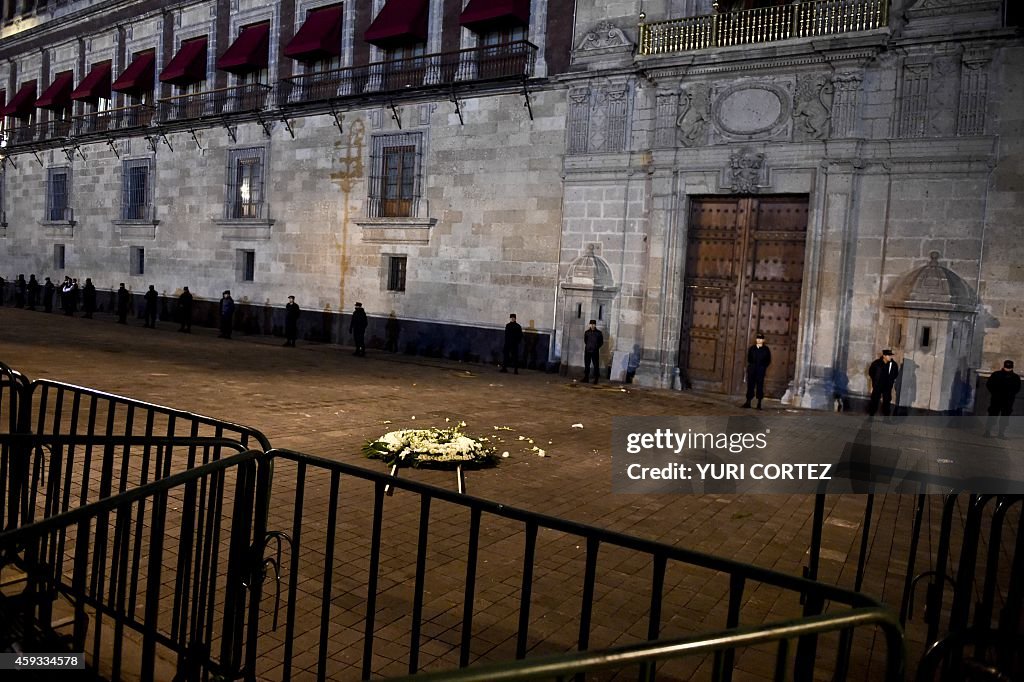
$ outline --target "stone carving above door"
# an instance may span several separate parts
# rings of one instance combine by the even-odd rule
[[[832,124],[837,88],[830,73],[815,73],[792,77],[753,79],[723,84],[703,82],[683,82],[679,88],[678,112],[675,121],[677,145],[685,147],[751,142],[786,141],[800,142],[829,139],[835,135],[848,136],[852,133],[857,104],[857,94],[862,78],[858,75],[842,81],[842,120],[838,129]],[[664,91],[659,91],[657,146],[663,146],[667,139],[662,130],[663,111],[671,105],[671,101]]]
[[[755,152],[749,148],[743,148],[733,153],[730,157],[728,166],[724,169],[721,184],[722,189],[728,189],[735,194],[755,194],[768,186],[765,162],[765,154]]]
[[[715,89],[712,95],[711,117],[713,125],[711,133],[711,143],[757,140],[789,140],[792,132],[792,107],[794,83],[790,80],[777,79],[741,82]]]

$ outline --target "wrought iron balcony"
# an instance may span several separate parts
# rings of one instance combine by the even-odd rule
[[[510,43],[373,63],[366,65],[305,74],[282,80],[279,92],[279,102],[281,106],[342,98],[401,92],[414,89],[448,86],[462,82],[477,82],[527,78],[533,75],[537,47],[527,41],[517,41]]]
[[[8,145],[13,146],[61,140],[69,136],[72,124],[71,118],[61,120],[53,120],[42,123],[28,124],[14,127],[8,131]]]
[[[74,117],[72,131],[73,136],[80,136],[112,134],[118,131],[150,126],[154,112],[153,107],[146,105],[133,105],[126,107],[105,110]]]
[[[192,93],[164,99],[158,100],[157,120],[162,123],[200,119],[208,117],[217,117],[229,114],[247,113],[262,110],[266,106],[267,93],[271,90],[271,86],[259,83],[254,83],[238,86],[196,93]]]
[[[887,25],[889,0],[806,0],[797,3],[677,19],[639,25],[639,55],[668,54],[713,48],[764,43],[782,40],[839,34],[876,29]]]

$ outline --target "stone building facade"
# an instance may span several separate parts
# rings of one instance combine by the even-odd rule
[[[590,318],[600,321],[612,378],[741,394],[743,353],[757,330],[765,333],[775,359],[767,380],[770,394],[796,406],[822,407],[867,393],[866,368],[882,347],[893,347],[904,366],[901,405],[931,412],[974,408],[976,376],[1019,354],[1024,322],[1024,252],[1017,223],[1024,212],[1024,56],[1015,7],[1000,0],[576,0],[368,0],[360,2],[220,0],[174,3],[52,2],[2,4],[0,88],[6,87],[0,274],[88,275],[106,289],[125,281],[137,292],[153,282],[171,302],[182,285],[211,302],[226,288],[247,304],[252,331],[272,332],[291,293],[305,306],[304,334],[344,342],[347,313],[357,299],[371,312],[371,336],[381,338],[390,312],[402,320],[400,347],[409,352],[491,361],[500,355],[502,325],[511,311],[525,324],[531,364],[574,370],[582,363],[582,332]]]

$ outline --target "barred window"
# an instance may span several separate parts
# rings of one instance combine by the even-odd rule
[[[264,217],[264,187],[263,183],[265,151],[264,147],[247,148],[230,150],[228,156],[227,179],[227,199],[225,209],[225,217],[229,219],[258,219]]]
[[[388,291],[393,291],[404,292],[406,287],[407,256],[388,256],[388,276],[387,287]]]
[[[152,163],[152,159],[137,159],[133,160],[124,160],[122,168],[122,201],[121,220],[149,220],[151,216],[152,198],[150,178]]]
[[[373,138],[372,159],[372,173],[369,184],[370,192],[368,211],[369,217],[417,217],[422,181],[422,133],[407,133],[403,134],[377,136]]]
[[[70,169],[66,167],[48,169],[47,184],[46,221],[71,221],[71,213],[69,205],[70,197]]]
[[[53,256],[53,266],[55,270],[65,270],[65,244],[54,244]]]

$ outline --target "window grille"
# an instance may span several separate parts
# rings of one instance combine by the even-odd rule
[[[418,206],[422,191],[422,132],[377,136],[373,138],[371,174],[369,185],[368,217],[418,217]]]
[[[137,221],[150,220],[151,216],[152,198],[150,176],[151,178],[152,159],[137,159],[133,160],[124,160],[122,168],[122,186],[121,219]]]
[[[406,287],[407,257],[403,256],[388,256],[388,275],[387,290],[394,291],[404,292]]]
[[[54,270],[65,270],[65,244],[54,244]]]
[[[70,193],[70,168],[65,167],[61,168],[48,168],[47,189],[46,220],[53,221],[67,221],[71,219],[71,213],[69,205]]]
[[[250,148],[230,150],[228,154],[227,179],[227,197],[224,216],[228,219],[260,219],[264,217],[264,177],[265,147],[254,147]]]

